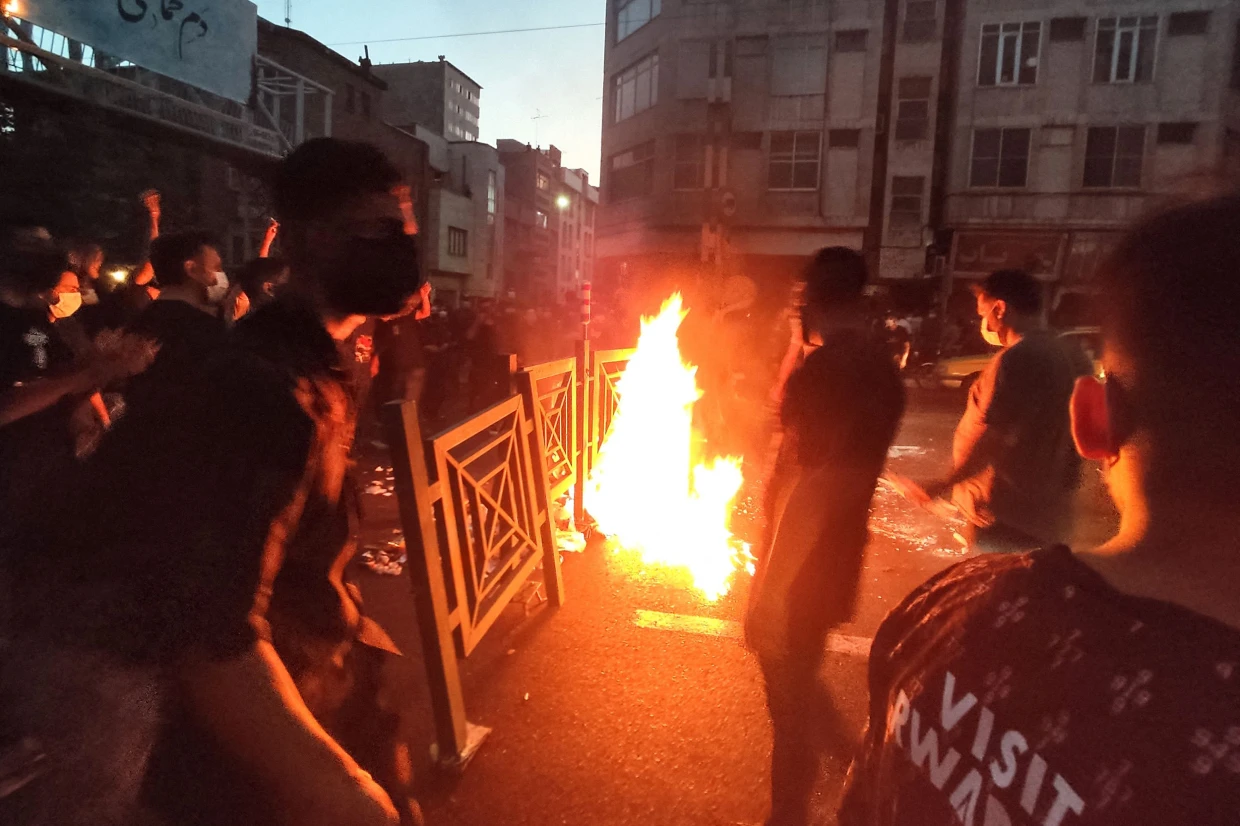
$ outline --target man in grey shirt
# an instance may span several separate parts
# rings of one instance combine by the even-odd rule
[[[966,411],[956,430],[953,445],[953,471],[942,479],[924,483],[898,480],[908,497],[922,505],[949,493],[968,523],[968,542],[975,551],[1006,552],[1028,550],[1066,540],[1071,527],[1073,495],[1079,483],[1080,465],[1070,434],[1068,404],[1077,378],[1090,372],[1090,365],[1081,350],[1045,328],[1041,318],[1041,285],[1022,270],[999,270],[975,288],[982,335],[989,344],[1003,347],[970,389]]]

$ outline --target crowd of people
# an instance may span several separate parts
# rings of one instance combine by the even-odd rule
[[[385,663],[399,653],[346,575],[357,548],[359,496],[352,469],[359,443],[383,441],[375,406],[393,399],[414,400],[432,427],[486,406],[505,393],[511,352],[525,365],[571,356],[578,308],[522,307],[509,298],[438,308],[421,274],[411,198],[394,166],[373,146],[318,138],[290,153],[271,182],[276,213],[258,257],[227,278],[217,243],[203,232],[161,232],[159,195],[146,192],[148,260],[122,280],[103,274],[104,252],[95,244],[60,244],[40,227],[9,227],[0,248],[0,821],[22,826],[76,824],[413,824],[422,821]],[[966,519],[973,558],[940,574],[909,595],[882,623],[870,652],[868,733],[855,744],[820,677],[828,634],[854,613],[873,497],[903,414],[912,328],[874,319],[863,257],[842,247],[821,250],[806,267],[773,391],[779,419],[744,636],[762,671],[773,728],[771,826],[806,826],[823,757],[852,761],[841,824],[1225,824],[1240,816],[1240,603],[1237,523],[1230,481],[1240,458],[1233,432],[1240,395],[1240,334],[1230,317],[1239,303],[1240,197],[1174,208],[1133,228],[1101,270],[1105,377],[1045,326],[1040,285],[1024,271],[998,270],[975,287],[980,336],[1000,351],[971,389],[948,468],[937,480],[890,479],[913,503],[934,508],[949,499]],[[1083,458],[1100,463],[1121,515],[1119,535],[1098,550],[1065,548]],[[708,388],[735,390],[731,356],[701,371]],[[728,303],[698,335],[718,343],[735,307]],[[604,347],[630,335],[619,318],[597,324]],[[735,412],[720,404],[707,425]]]

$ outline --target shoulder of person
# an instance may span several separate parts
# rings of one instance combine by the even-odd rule
[[[875,637],[874,650],[888,656],[923,634],[932,633],[944,623],[955,624],[986,607],[989,597],[999,591],[1007,591],[1005,585],[1014,580],[1023,580],[1040,575],[1062,561],[1063,555],[1071,553],[1065,548],[1059,547],[1018,554],[984,554],[954,565],[932,577],[910,593],[883,621]]]

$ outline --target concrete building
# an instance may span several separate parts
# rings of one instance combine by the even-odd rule
[[[787,279],[817,247],[837,243],[861,249],[883,279],[910,279],[941,271],[966,279],[1003,265],[1028,267],[1060,287],[1087,281],[1101,253],[1125,223],[1198,172],[1217,170],[1224,160],[1240,168],[1239,4],[1225,0],[1044,0],[815,0],[734,3],[681,0],[608,0],[599,248],[600,281],[651,280],[673,273],[748,274],[779,301]]]
[[[480,98],[481,86],[441,55],[437,61],[421,61],[399,64],[374,65],[373,72],[388,84],[388,93],[384,98],[383,117],[387,122],[400,127],[423,126],[450,140],[477,141],[479,136]]]
[[[542,302],[555,300],[559,279],[559,242],[556,200],[561,180],[561,151],[553,145],[547,149],[535,148],[515,140],[502,139],[497,142],[499,157],[505,168],[505,256],[504,273],[505,289],[514,291],[524,300]]]
[[[586,170],[561,168],[556,197],[554,218],[558,228],[557,243],[558,248],[555,293],[561,300],[578,294],[582,284],[592,282],[594,277],[595,226],[599,195],[598,188],[590,184]]]
[[[495,147],[473,142],[452,142],[419,125],[413,131],[428,147],[430,168],[428,218],[422,229],[424,253],[430,279],[436,290],[436,302],[455,306],[466,297],[495,297],[501,288],[504,257],[504,204],[500,194],[504,185],[504,171]]]

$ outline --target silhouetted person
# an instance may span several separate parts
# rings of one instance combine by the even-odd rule
[[[818,675],[830,629],[851,617],[858,589],[871,499],[903,410],[904,389],[882,339],[874,336],[862,303],[867,271],[859,253],[837,246],[819,251],[807,270],[801,321],[811,352],[789,378],[781,402],[782,444],[768,492],[768,533],[754,579],[746,621],[746,640],[761,664],[774,733],[772,764],[772,807],[768,826],[803,826],[808,823],[811,797],[823,754],[850,755],[852,744]]]
[[[1121,517],[1118,535],[1097,550],[1076,554],[1064,547],[971,559],[928,580],[887,617],[875,636],[871,653],[869,732],[839,815],[842,826],[948,826],[961,823],[1066,826],[1218,826],[1235,824],[1240,808],[1237,714],[1240,705],[1240,521],[1235,484],[1240,458],[1236,413],[1240,405],[1240,329],[1234,321],[1240,303],[1240,197],[1181,207],[1150,219],[1128,232],[1098,273],[1106,379],[1081,378],[1071,399],[1071,428],[1082,456],[1101,461]]]

